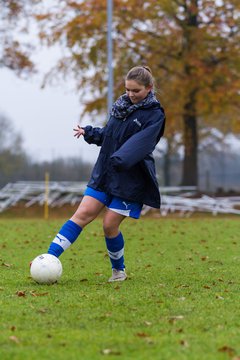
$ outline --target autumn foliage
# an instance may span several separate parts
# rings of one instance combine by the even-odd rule
[[[156,80],[156,90],[159,98],[166,110],[167,116],[166,136],[169,142],[169,150],[175,134],[181,134],[181,140],[185,150],[183,177],[182,184],[187,185],[197,185],[197,154],[199,138],[199,129],[207,126],[215,127],[224,132],[240,133],[239,97],[240,75],[239,43],[240,45],[239,18],[240,4],[238,0],[217,1],[211,0],[161,0],[153,1],[131,0],[114,0],[112,35],[114,44],[114,98],[118,97],[124,90],[124,76],[129,68],[137,64],[146,64],[151,67]],[[71,74],[74,78],[85,112],[95,118],[101,114],[106,114],[107,76],[108,78],[106,41],[107,33],[107,25],[106,0],[71,1],[66,0],[47,8],[35,1],[35,7],[27,14],[38,23],[38,34],[43,46],[52,46],[59,43],[64,50],[64,55],[48,75],[48,82],[61,73],[66,80]]]

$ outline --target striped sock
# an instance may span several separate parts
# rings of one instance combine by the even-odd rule
[[[71,245],[72,245],[77,238],[80,234],[82,230],[81,226],[70,220],[68,220],[63,226],[50,245],[49,250],[48,248],[48,253],[58,257]]]
[[[121,232],[114,238],[109,238],[105,237],[108,252],[112,266],[113,269],[119,270],[123,270],[125,269],[124,260],[124,240]]]

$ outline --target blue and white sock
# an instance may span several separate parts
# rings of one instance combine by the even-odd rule
[[[125,269],[124,260],[124,241],[121,231],[116,238],[109,238],[105,237],[108,252],[112,266],[113,269],[119,270],[123,270]]]
[[[48,253],[58,257],[70,246],[71,246],[80,234],[82,230],[81,226],[70,220],[68,220],[62,227],[50,245],[49,250],[48,248]]]

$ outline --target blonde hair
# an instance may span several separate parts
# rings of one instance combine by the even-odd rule
[[[136,66],[129,70],[129,71],[126,76],[125,80],[134,80],[140,84],[145,86],[146,87],[155,85],[154,84],[154,79],[152,75],[151,69],[147,66]]]

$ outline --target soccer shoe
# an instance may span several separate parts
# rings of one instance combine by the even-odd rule
[[[125,271],[126,270],[120,270],[112,269],[112,275],[109,279],[108,282],[123,281],[127,279],[127,275]]]

